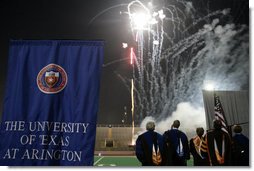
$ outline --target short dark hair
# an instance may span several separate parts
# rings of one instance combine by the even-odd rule
[[[233,130],[235,133],[241,133],[242,131],[242,127],[239,125],[234,125]]]
[[[198,136],[202,136],[204,133],[204,129],[202,127],[198,127],[197,129],[196,127],[196,132]]]
[[[173,127],[178,128],[179,128],[180,124],[180,121],[179,120],[175,120],[173,123]]]
[[[223,123],[219,120],[217,119],[216,118],[213,122],[214,129],[217,130],[221,130],[222,124]]]

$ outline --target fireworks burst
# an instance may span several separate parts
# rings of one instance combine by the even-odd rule
[[[133,73],[135,97],[135,109],[139,122],[146,116],[153,116],[159,120],[163,119],[173,112],[178,103],[188,101],[198,105],[202,104],[202,90],[205,80],[213,80],[216,84],[214,88],[225,90],[231,90],[242,89],[248,82],[248,47],[248,27],[241,25],[237,26],[232,23],[225,22],[225,20],[230,18],[230,9],[225,9],[213,11],[207,11],[200,16],[200,12],[196,11],[193,4],[187,1],[171,1],[164,5],[159,9],[153,8],[150,3],[148,7],[140,1],[134,0],[128,6],[128,13],[133,37],[137,44],[132,53],[136,55],[134,59],[134,66]]]

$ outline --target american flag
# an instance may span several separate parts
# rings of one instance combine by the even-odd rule
[[[222,130],[227,133],[228,133],[227,127],[227,123],[224,113],[219,97],[219,95],[218,97],[215,93],[214,95],[214,103],[215,107],[214,105],[215,115],[215,119],[220,120],[222,124]]]

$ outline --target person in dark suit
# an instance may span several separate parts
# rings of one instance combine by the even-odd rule
[[[231,166],[231,139],[229,135],[229,134],[222,130],[222,124],[220,120],[215,120],[213,121],[214,129],[206,133],[205,138],[204,136],[204,141],[202,141],[201,148],[201,155],[208,161],[210,166]]]
[[[155,123],[153,122],[149,122],[146,125],[146,129],[148,130],[144,133],[138,136],[137,140],[136,141],[136,146],[135,150],[137,159],[142,163],[142,166],[161,166],[165,165],[165,158],[164,145],[162,135],[154,131],[155,129]]]
[[[190,144],[190,153],[192,154],[193,158],[193,165],[196,166],[207,166],[208,164],[208,162],[202,157],[200,147],[201,149],[201,144],[203,139],[204,129],[201,127],[197,128],[196,129],[196,133],[197,135],[195,137],[191,138],[190,142],[189,146]]]
[[[190,153],[189,148],[188,139],[185,133],[179,130],[180,125],[180,121],[179,120],[175,120],[170,130],[164,132],[163,137],[166,148],[166,165],[171,166],[187,166],[187,160],[191,159],[190,158]]]
[[[242,131],[242,129],[240,125],[234,125],[233,130],[235,134],[232,138],[232,164],[236,166],[249,166],[249,141],[248,137],[247,137],[241,133]]]

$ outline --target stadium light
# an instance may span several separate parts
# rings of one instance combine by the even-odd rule
[[[211,91],[213,91],[215,88],[214,83],[211,81],[205,81],[204,86],[204,90]]]

